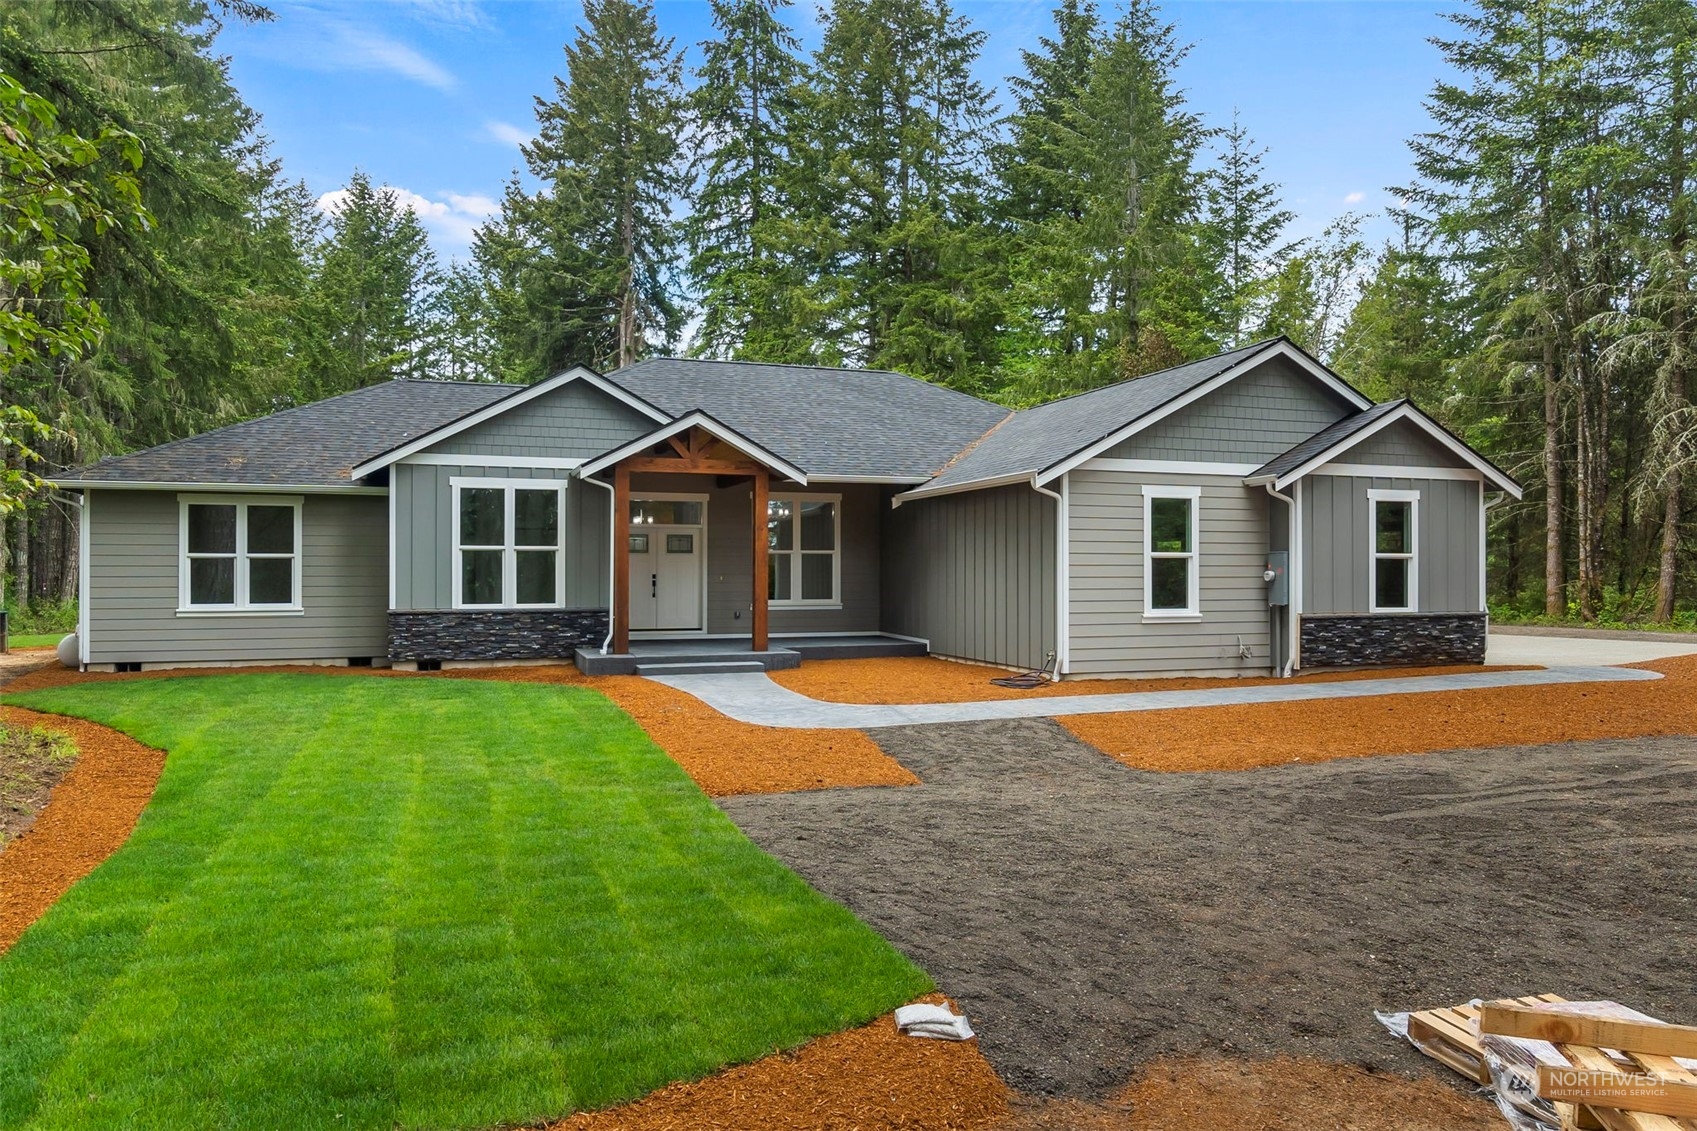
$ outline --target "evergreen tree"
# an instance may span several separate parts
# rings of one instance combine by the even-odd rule
[[[309,401],[399,377],[425,378],[431,374],[427,307],[441,279],[423,225],[391,188],[374,186],[367,174],[356,170],[331,213],[328,237],[318,250],[310,306],[314,337],[313,365],[296,391],[297,401]]]
[[[586,0],[584,24],[566,50],[566,75],[555,79],[555,99],[537,99],[538,138],[522,147],[528,168],[544,185],[534,196],[511,188],[504,199],[502,225],[491,228],[487,258],[510,276],[529,329],[507,349],[527,356],[526,364],[545,374],[579,363],[616,368],[636,361],[652,347],[674,341],[682,318],[676,299],[676,233],[670,215],[671,203],[685,187],[678,159],[678,138],[683,134],[682,57],[659,33],[649,0]],[[511,329],[512,312],[501,319]]]
[[[1254,336],[1260,338],[1282,335],[1313,355],[1329,363],[1335,359],[1338,343],[1359,290],[1361,271],[1368,258],[1368,248],[1359,235],[1363,217],[1347,213],[1328,226],[1317,239],[1301,242],[1269,283],[1269,294],[1262,320]]]
[[[1008,79],[1015,98],[1015,111],[1006,122],[1007,141],[992,150],[1001,192],[996,211],[1005,222],[1017,228],[1057,218],[1081,219],[1085,208],[1081,186],[1074,173],[1063,165],[1062,143],[1070,124],[1076,119],[1083,90],[1091,71],[1101,29],[1095,5],[1087,0],[1063,0],[1053,13],[1055,35],[1039,37],[1039,50],[1021,50],[1024,73]]]
[[[693,345],[704,355],[793,361],[794,344],[808,336],[790,323],[787,296],[806,285],[798,254],[788,238],[791,181],[795,167],[790,152],[798,130],[798,86],[802,72],[795,38],[779,19],[790,0],[710,0],[718,38],[702,44],[703,58],[689,104],[695,135],[695,166],[702,170],[685,228],[690,255],[687,269],[700,303],[701,322]]]
[[[1257,150],[1234,110],[1232,126],[1221,134],[1223,146],[1218,163],[1206,177],[1206,236],[1208,251],[1218,267],[1221,292],[1218,298],[1223,343],[1231,348],[1245,343],[1272,278],[1278,275],[1294,249],[1279,243],[1281,234],[1296,214],[1282,207],[1278,184],[1265,180],[1260,169],[1266,150]]]
[[[1453,369],[1470,347],[1453,282],[1439,257],[1431,253],[1429,241],[1417,238],[1413,218],[1404,216],[1401,242],[1387,244],[1381,251],[1349,315],[1337,345],[1334,362],[1339,371],[1376,400],[1411,398],[1427,408],[1442,406],[1456,389]]]

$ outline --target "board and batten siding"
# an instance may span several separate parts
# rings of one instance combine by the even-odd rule
[[[583,382],[572,382],[553,392],[516,407],[430,447],[427,451],[440,455],[574,459],[590,459],[658,427],[653,420]]]
[[[1481,610],[1480,485],[1479,480],[1369,477],[1314,474],[1302,480],[1302,612],[1367,614],[1371,610],[1368,593],[1372,519],[1368,489],[1418,491],[1416,611],[1426,613],[1477,612]]]
[[[1285,358],[1272,358],[1244,373],[1212,393],[1140,431],[1103,453],[1107,457],[1260,464],[1277,456],[1355,410],[1319,384],[1316,379]]]
[[[381,496],[305,495],[302,506],[301,589],[302,614],[179,614],[180,523],[177,491],[92,490],[88,492],[88,663],[212,663],[236,661],[342,660],[387,655],[387,500]],[[217,493],[197,488],[196,496]]]
[[[883,631],[927,639],[932,653],[1019,668],[1036,668],[1056,645],[1056,506],[1055,501],[1023,484],[913,501],[884,513]]]
[[[565,544],[565,608],[576,609],[607,608],[609,492],[570,477],[568,470],[541,468],[510,468],[494,462],[455,465],[402,463],[392,466],[391,489],[394,495],[397,556],[395,607],[399,611],[434,611],[451,609],[455,542],[453,526],[451,479],[459,478],[567,481],[565,508],[561,518]]]
[[[1266,493],[1229,477],[1080,470],[1068,474],[1070,674],[1092,676],[1198,673],[1209,674],[1264,674],[1271,664],[1267,588],[1262,578],[1268,545],[1268,510]],[[1200,621],[1144,621],[1144,485],[1200,487],[1196,540]],[[1239,649],[1246,645],[1252,655],[1241,659]]]

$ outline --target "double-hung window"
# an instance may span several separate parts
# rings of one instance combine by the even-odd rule
[[[1369,588],[1370,612],[1414,611],[1417,607],[1417,526],[1419,491],[1369,489],[1367,494],[1372,515]]]
[[[771,605],[840,605],[840,496],[808,495],[771,496],[767,513],[768,573],[767,597]]]
[[[301,610],[301,498],[272,496],[243,497],[207,495],[179,497],[180,519],[179,611],[184,612],[297,612]]]
[[[1200,489],[1196,487],[1145,485],[1142,490],[1144,505],[1144,615],[1146,619],[1199,618],[1199,562],[1197,546]]]
[[[563,523],[565,484],[559,481],[453,478],[455,542],[453,567],[454,605],[458,608],[557,608],[563,605],[564,580]]]

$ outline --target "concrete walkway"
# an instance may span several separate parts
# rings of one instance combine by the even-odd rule
[[[1549,667],[1584,667],[1638,663],[1697,653],[1697,641],[1688,634],[1662,634],[1659,639],[1648,633],[1626,634],[1599,633],[1582,635],[1493,628],[1489,634],[1486,662],[1493,665],[1539,665]]]
[[[772,681],[765,673],[668,676],[655,681],[685,692],[731,718],[755,725],[786,728],[863,729],[922,724],[953,723],[1230,705],[1364,697],[1506,687],[1655,680],[1662,678],[1658,672],[1629,668],[1592,666],[1324,682],[1291,682],[1245,686],[1230,686],[1191,690],[1043,697],[1015,700],[899,705],[859,705],[825,702],[799,694]]]

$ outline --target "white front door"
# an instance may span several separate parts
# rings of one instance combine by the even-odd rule
[[[638,631],[698,631],[702,629],[702,594],[704,583],[703,527],[645,524],[630,526],[630,559],[631,629]]]

